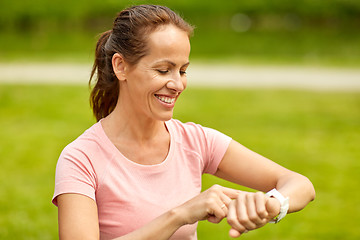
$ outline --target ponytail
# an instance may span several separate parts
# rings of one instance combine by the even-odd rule
[[[96,46],[95,59],[90,78],[89,82],[89,86],[91,89],[92,82],[95,78],[95,84],[91,92],[90,97],[90,104],[92,108],[95,117],[97,121],[105,117],[111,113],[114,109],[116,105],[119,93],[119,84],[117,79],[113,71],[112,64],[112,57],[114,53],[109,52],[109,49],[106,48],[107,43],[110,39],[112,31],[112,29],[103,33],[100,37],[98,41]]]

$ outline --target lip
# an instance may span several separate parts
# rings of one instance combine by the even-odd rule
[[[164,106],[168,108],[173,108],[177,99],[179,95],[172,95],[158,94],[154,94],[155,97],[158,101],[160,103]]]

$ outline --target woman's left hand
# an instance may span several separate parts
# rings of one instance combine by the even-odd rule
[[[260,192],[254,193],[241,191],[236,199],[232,200],[228,207],[227,221],[232,228],[229,232],[230,237],[238,237],[242,234],[255,229],[259,228],[263,226],[278,215],[280,211],[280,203],[277,199],[268,197],[264,193]]]

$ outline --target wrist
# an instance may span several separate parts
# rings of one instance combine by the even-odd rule
[[[171,218],[173,219],[176,225],[178,225],[178,227],[189,224],[189,220],[188,222],[185,211],[180,207],[176,207],[176,208],[171,209],[168,213],[170,217]]]
[[[288,211],[289,207],[289,197],[285,197],[279,192],[274,188],[265,195],[269,196],[271,201],[276,200],[280,204],[280,207],[279,211],[275,211],[279,213],[272,218],[274,219],[269,222],[273,223],[278,223],[281,219],[285,217]],[[278,206],[279,206],[279,205],[275,205]],[[271,200],[272,199],[274,200]]]

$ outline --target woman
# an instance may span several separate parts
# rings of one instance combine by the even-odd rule
[[[169,9],[163,6],[144,5],[131,7],[120,12],[114,22],[113,29],[104,33],[97,42],[95,62],[92,73],[92,78],[96,76],[96,82],[91,94],[91,105],[98,122],[63,150],[57,165],[55,191],[53,201],[58,207],[60,239],[196,239],[197,222],[204,219],[217,224],[225,217],[231,227],[230,236],[237,237],[246,232],[260,227],[273,220],[278,221],[288,212],[294,212],[302,209],[314,198],[315,194],[312,184],[306,177],[286,169],[244,147],[229,137],[215,130],[191,123],[185,123],[172,119],[175,102],[186,86],[186,70],[189,64],[191,26]],[[202,173],[209,173],[224,179],[261,191],[256,193],[245,192],[216,185],[200,194]]]

